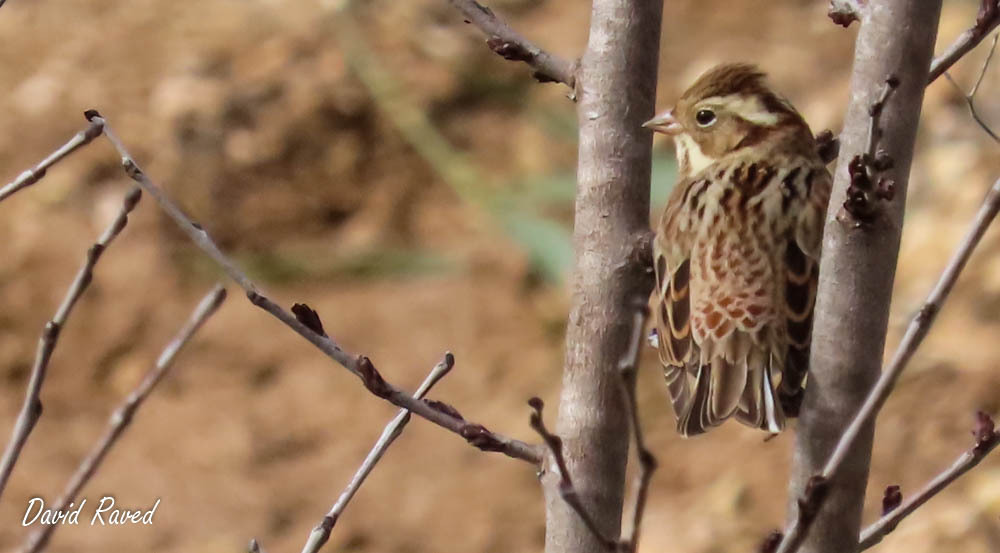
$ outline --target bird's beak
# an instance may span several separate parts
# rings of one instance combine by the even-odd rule
[[[675,135],[680,133],[682,128],[674,116],[672,109],[657,115],[642,125],[645,128],[651,129],[655,132],[659,132],[670,135]]]

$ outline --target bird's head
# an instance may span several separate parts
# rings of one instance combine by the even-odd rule
[[[728,153],[767,142],[770,138],[791,130],[798,131],[803,127],[808,135],[808,127],[798,113],[788,102],[768,88],[764,80],[765,74],[751,64],[724,64],[715,67],[703,74],[680,98],[673,108],[661,113],[642,125],[654,131],[670,135],[675,138],[681,174],[694,174]]]

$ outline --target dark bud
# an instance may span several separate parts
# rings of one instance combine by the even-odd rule
[[[316,334],[326,337],[327,335],[324,330],[320,317],[317,312],[306,304],[301,303],[297,303],[292,306],[291,310],[297,320]]]
[[[859,16],[852,2],[845,0],[832,0],[830,6],[828,13],[829,18],[836,24],[845,28],[849,27],[854,21],[859,21]]]
[[[799,510],[802,521],[808,525],[816,515],[829,489],[829,482],[822,475],[816,474],[807,481],[804,492],[804,497],[799,500]]]
[[[902,496],[900,486],[896,485],[890,485],[885,489],[882,504],[882,515],[884,516],[898,508],[902,501]]]
[[[775,553],[784,535],[779,531],[775,530],[770,533],[761,544],[758,550],[761,553]]]
[[[986,413],[982,411],[978,411],[976,415],[976,419],[973,431],[973,434],[976,440],[975,450],[982,450],[992,445],[999,437],[995,430],[995,424],[992,418]]]
[[[449,404],[440,401],[424,399],[423,401],[431,408],[463,421],[465,419],[458,410]]]
[[[89,109],[84,112],[84,117],[88,120],[86,121],[90,121],[95,117],[101,117],[100,113],[95,109]]]
[[[851,184],[850,186],[859,190],[867,190],[871,188],[871,181],[866,172],[864,171],[860,171],[851,175]]]
[[[539,71],[534,71],[531,75],[536,81],[543,84],[546,83],[550,83],[559,82],[559,80],[543,72]]]
[[[491,433],[484,427],[479,424],[466,424],[461,431],[461,435],[472,445],[483,451],[501,451],[503,447],[502,443]]]
[[[544,407],[544,402],[538,397],[533,397],[528,400],[528,405],[537,412],[541,412]]]
[[[872,165],[873,168],[878,171],[885,171],[891,169],[894,164],[892,157],[883,149],[878,149],[873,160]]]
[[[488,46],[491,50],[505,59],[511,61],[519,61],[528,62],[532,60],[533,56],[521,45],[516,43],[508,42],[497,36],[492,36],[486,41]]]
[[[140,180],[143,175],[142,171],[132,159],[124,159],[123,162],[123,166],[125,171],[128,176],[134,180]]]
[[[388,385],[371,362],[366,356],[359,356],[356,365],[365,386],[369,391],[380,398],[387,399],[390,394],[390,389]]]
[[[884,178],[880,178],[876,190],[876,197],[882,200],[890,201],[894,198],[896,187],[895,181],[892,179]]]
[[[854,156],[849,163],[848,167],[848,171],[852,178],[859,174],[864,174],[866,167],[865,160],[863,156],[859,154]]]
[[[900,83],[899,77],[893,74],[887,78],[886,83],[890,88],[894,89],[898,87]]]

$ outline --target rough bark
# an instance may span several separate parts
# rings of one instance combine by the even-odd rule
[[[791,489],[792,517],[809,477],[821,471],[842,432],[856,412],[880,372],[909,173],[920,110],[936,35],[941,0],[889,0],[869,3],[857,38],[849,108],[846,117],[825,234],[811,360],[811,371],[798,432]],[[863,432],[848,456],[840,476],[830,484],[829,495],[814,521],[802,550],[811,553],[845,553],[856,551],[873,439],[872,425]],[[880,117],[884,133],[880,146],[890,154],[896,164],[885,174],[896,181],[895,198],[881,204],[881,214],[870,224],[858,227],[838,220],[850,179],[847,166],[853,156],[866,150],[870,120],[869,109],[881,93],[888,76],[896,75],[901,83]]]
[[[648,294],[650,283],[642,265],[631,254],[636,239],[648,232],[651,134],[640,125],[653,115],[662,2],[658,0],[594,0],[590,36],[577,76],[579,147],[574,238],[576,255],[573,279],[573,295],[566,340],[567,347],[557,431],[564,441],[568,466],[583,503],[604,535],[617,537],[620,531],[625,471],[629,440],[627,414],[621,395],[617,365],[628,348],[635,298]],[[545,476],[547,517],[546,553],[589,553],[603,550],[602,545],[558,495],[555,474]]]

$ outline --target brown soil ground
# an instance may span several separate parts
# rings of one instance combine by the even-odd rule
[[[0,11],[0,106],[4,114],[0,166],[10,180],[85,125],[81,111],[96,107],[111,120],[138,160],[283,304],[305,300],[323,315],[328,332],[349,350],[369,355],[390,381],[412,390],[447,349],[457,355],[457,369],[431,394],[502,433],[529,440],[527,397],[557,402],[567,301],[565,287],[541,281],[526,255],[476,199],[505,192],[508,179],[572,170],[574,110],[560,86],[533,84],[524,67],[495,58],[444,1],[371,1],[356,8],[349,23],[331,1],[162,2],[153,0],[68,2],[10,0]],[[297,551],[395,411],[292,333],[234,293],[146,404],[83,495],[93,505],[106,493],[132,509],[162,499],[152,527],[59,527],[51,551],[239,552],[255,536],[272,552]],[[0,548],[14,549],[27,535],[20,523],[30,496],[52,501],[101,431],[110,411],[142,376],[167,340],[218,274],[146,198],[122,236],[108,251],[62,337],[43,394],[45,412],[0,503]],[[341,518],[327,549],[342,551],[540,551],[544,530],[541,495],[534,474],[523,464],[471,449],[460,438],[415,419]],[[867,520],[876,517],[882,488],[896,482],[909,494],[969,446],[974,411],[1000,412],[1000,233],[992,229],[879,422]],[[641,410],[651,447],[660,460],[644,528],[642,551],[749,551],[782,521],[792,432],[764,444],[760,435],[733,424],[694,441],[677,438],[656,362],[647,354],[640,377]],[[41,183],[0,205],[0,429],[9,429],[19,409],[39,330],[54,311],[90,243],[110,220],[128,184],[109,145],[100,140],[51,171]],[[722,60],[755,60],[817,128],[838,128],[846,97],[854,32],[830,24],[821,1],[707,3],[684,0],[666,3],[659,103],[666,106],[705,67]],[[935,279],[988,185],[1000,172],[996,145],[971,120],[956,90],[943,79],[928,89],[894,302],[889,350]],[[1000,461],[989,459],[902,525],[882,546],[882,551],[1000,551]],[[527,35],[564,56],[581,51],[590,14],[584,2],[504,0],[493,5]],[[977,2],[947,2],[938,49],[970,24]],[[980,112],[1000,127],[1000,73],[994,64],[981,87]],[[407,127],[398,105],[422,112],[453,149],[442,154],[428,149],[429,131]],[[953,71],[957,82],[971,84],[986,50],[979,49]],[[473,190],[460,188],[459,164],[484,176]],[[358,78],[358,67],[382,68],[372,81]],[[551,214],[568,223],[565,202]]]

